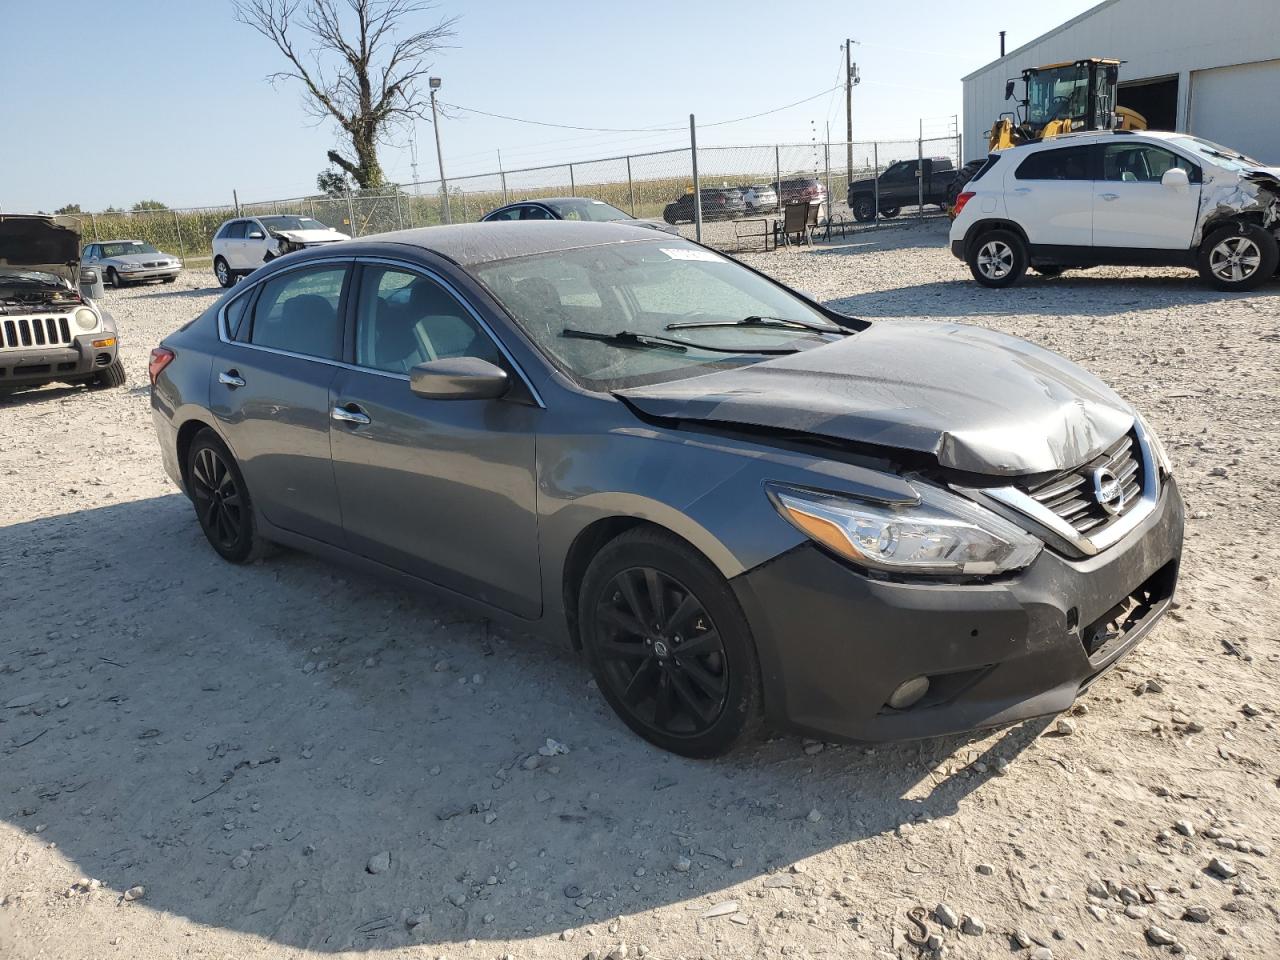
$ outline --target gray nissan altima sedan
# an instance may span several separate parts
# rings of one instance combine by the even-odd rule
[[[869,322],[841,315],[710,249],[647,229],[601,223],[519,222],[409,230],[287,255],[266,266],[152,351],[152,408],[166,470],[189,497],[211,546],[230,562],[246,562],[271,542],[302,548],[452,595],[518,627],[559,634],[586,656],[602,693],[628,726],[657,745],[688,756],[715,756],[742,742],[763,722],[816,736],[868,740],[911,738],[997,725],[1060,711],[1143,637],[1171,605],[1182,547],[1183,507],[1160,441],[1133,408],[1088,372],[1033,344],[972,326],[925,322]]]

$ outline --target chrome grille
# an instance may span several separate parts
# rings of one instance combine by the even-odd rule
[[[1083,467],[1059,474],[1045,481],[1024,488],[1026,493],[1081,534],[1097,535],[1140,501],[1145,478],[1142,459],[1136,447],[1134,434],[1127,434]],[[1108,470],[1123,491],[1122,507],[1113,513],[1103,508],[1095,492],[1094,475],[1101,469]]]
[[[0,319],[0,348],[16,349],[45,346],[65,346],[73,343],[68,317],[20,317]]]

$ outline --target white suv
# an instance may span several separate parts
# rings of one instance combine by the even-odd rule
[[[1006,287],[1018,281],[1028,267],[1045,276],[1056,276],[1066,268],[1108,265],[1194,266],[1205,281],[1222,290],[1249,290],[1275,276],[1280,257],[1280,168],[1267,167],[1228,148],[1183,133],[1113,131],[1071,134],[994,153],[958,196],[950,236],[952,253],[967,262],[976,281],[987,287]]]
[[[266,215],[262,216],[236,218],[223,223],[215,234],[212,243],[214,273],[222,287],[231,287],[236,280],[275,258],[291,251],[351,239],[347,234],[341,233],[310,217],[291,215]]]

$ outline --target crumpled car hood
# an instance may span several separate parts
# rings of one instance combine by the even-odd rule
[[[347,239],[345,235],[331,229],[312,229],[308,230],[273,230],[274,234],[297,243],[308,244],[327,242],[334,242]]]
[[[0,266],[54,274],[73,286],[77,283],[80,252],[80,235],[78,223],[74,218],[33,215],[0,214]]]
[[[616,394],[645,414],[655,417],[762,427],[932,455],[944,467],[980,474],[1005,476],[1063,471],[1088,461],[1128,431],[1134,422],[1133,409],[1105,384],[1066,359],[1025,341],[974,326],[913,321],[877,323],[839,342],[745,367],[663,384],[619,390]]]

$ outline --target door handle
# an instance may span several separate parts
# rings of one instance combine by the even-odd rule
[[[247,383],[243,378],[239,376],[237,370],[233,370],[222,372],[218,375],[218,382],[233,389],[244,387]]]
[[[332,407],[330,415],[332,420],[357,426],[370,424],[371,420],[369,416],[361,411],[355,404],[349,404],[345,407],[339,406]]]
[[[1015,188],[1013,192],[1019,194],[1026,194],[1031,192],[1031,188],[1027,187],[1021,187],[1019,188]]]
[[[1113,201],[1119,199],[1119,195],[1115,193],[1104,193],[1099,196],[1106,201]]]

